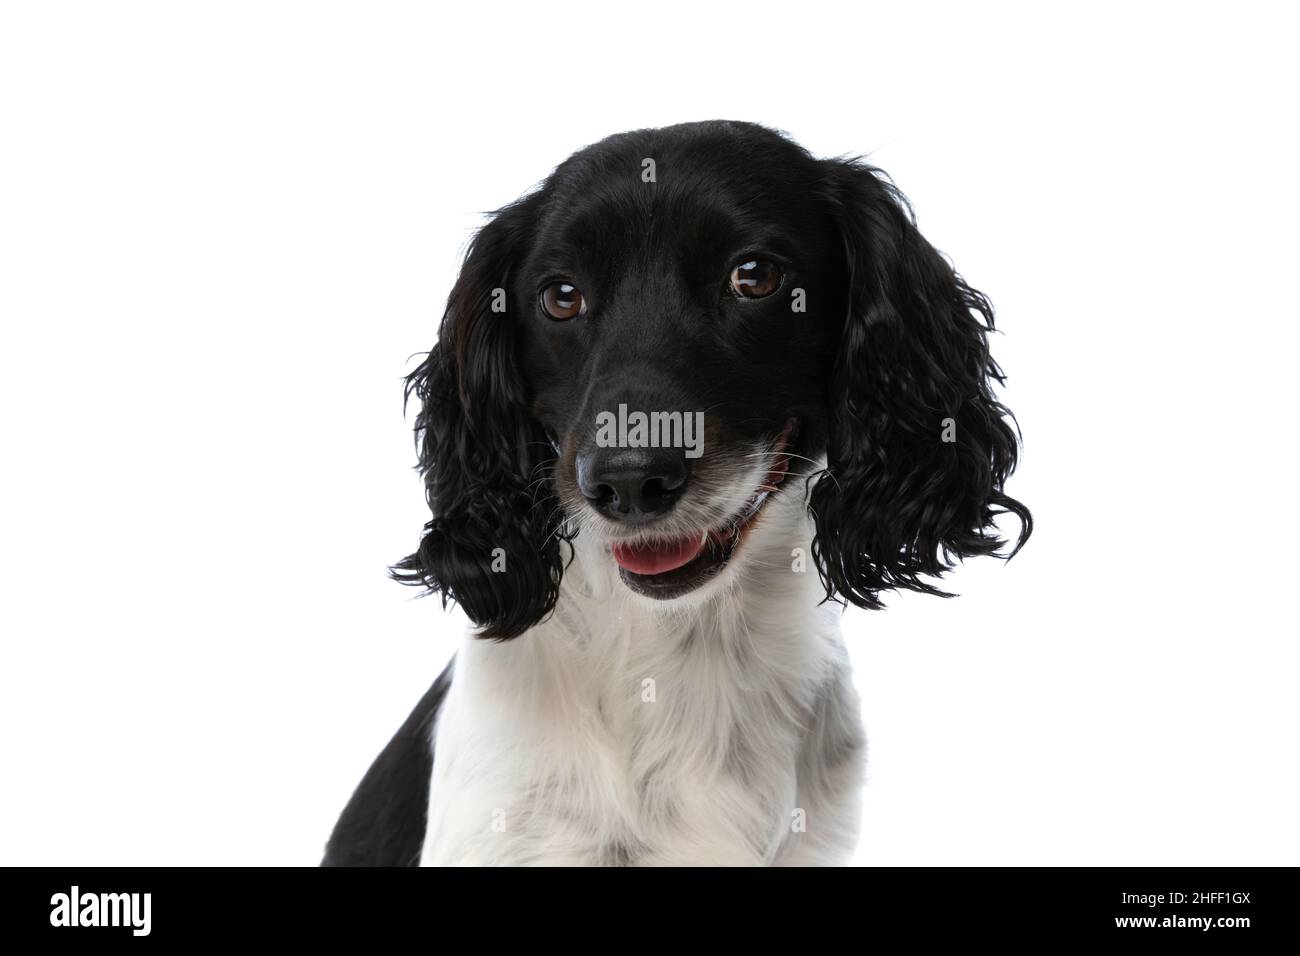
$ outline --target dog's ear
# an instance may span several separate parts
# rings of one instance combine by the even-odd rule
[[[415,425],[420,468],[432,517],[426,525],[418,550],[393,567],[393,576],[401,582],[425,587],[460,605],[486,638],[514,638],[547,615],[555,606],[562,570],[562,514],[549,486],[555,452],[543,428],[532,418],[515,357],[516,323],[525,304],[508,299],[514,263],[525,253],[539,197],[535,193],[503,209],[474,238],[442,319],[437,345],[407,380],[407,400],[413,395],[422,403]]]
[[[918,232],[906,200],[879,171],[854,160],[826,163],[826,198],[837,221],[844,248],[844,326],[829,385],[830,421],[826,470],[809,489],[809,506],[817,525],[813,553],[826,591],[861,607],[880,607],[879,591],[899,588],[949,596],[932,582],[967,556],[994,554],[1004,543],[993,524],[997,514],[1013,513],[1021,524],[1013,555],[1031,534],[1030,511],[1004,492],[1004,483],[1017,463],[1018,437],[1010,412],[993,396],[993,383],[1002,383],[1002,373],[988,352],[994,314],[986,297],[969,286]]]

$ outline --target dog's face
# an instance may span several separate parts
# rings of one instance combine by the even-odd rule
[[[876,607],[878,590],[899,586],[942,593],[920,576],[941,574],[953,557],[993,552],[1002,542],[986,532],[997,509],[1014,511],[1028,534],[1028,512],[1001,491],[1017,455],[1015,437],[989,386],[1001,377],[986,348],[992,312],[917,233],[898,196],[875,171],[852,161],[819,161],[779,134],[748,123],[703,123],[623,134],[589,147],[562,164],[539,190],[501,211],[476,239],[447,308],[438,345],[410,380],[423,405],[417,425],[432,517],[418,552],[399,565],[398,576],[459,601],[488,637],[515,637],[553,607],[566,556],[561,546],[575,535],[595,537],[632,591],[668,602],[706,591],[744,560],[746,539],[762,532],[764,511],[778,495],[798,495],[816,522],[813,557],[829,595]]]
[[[550,187],[557,197],[540,213],[510,289],[519,304],[520,360],[533,414],[559,449],[552,482],[567,516],[582,534],[600,537],[628,588],[661,600],[679,598],[718,578],[757,521],[769,495],[776,495],[793,462],[798,472],[825,447],[826,388],[843,308],[835,227],[824,203],[817,201],[821,171],[806,153],[784,140],[746,130],[702,130],[647,142],[616,140],[585,151],[558,171]]]

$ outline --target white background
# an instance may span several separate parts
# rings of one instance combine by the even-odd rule
[[[870,864],[1298,864],[1295,419],[1297,158],[1295,30],[1280,5],[1088,4],[1071,17],[1042,6],[798,3],[407,5],[383,3],[6,4],[0,17],[0,458],[3,659],[0,665],[0,862],[55,864],[313,864],[351,789],[454,649],[464,620],[386,580],[385,566],[410,550],[426,517],[399,385],[411,354],[428,348],[463,247],[484,212],[514,199],[576,148],[622,129],[722,116],[782,127],[819,155],[869,152],[914,200],[922,229],[998,307],[997,355],[1026,438],[1024,464],[1011,485],[1039,522],[1033,541],[1013,563],[972,562],[953,577],[959,600],[899,596],[886,612],[844,615],[873,749],[860,860]]]

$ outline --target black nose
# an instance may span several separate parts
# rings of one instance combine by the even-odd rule
[[[602,513],[613,520],[628,522],[643,521],[668,512],[684,490],[689,474],[689,463],[681,449],[663,448],[611,448],[594,448],[578,454],[576,464],[578,485],[583,495]]]

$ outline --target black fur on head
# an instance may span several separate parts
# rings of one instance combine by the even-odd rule
[[[394,576],[458,602],[485,637],[507,639],[522,633],[554,609],[575,528],[618,541],[619,522],[596,517],[581,465],[592,448],[593,416],[623,404],[648,410],[707,410],[708,453],[678,470],[673,509],[646,527],[696,540],[729,516],[708,511],[728,487],[748,495],[756,450],[781,444],[791,463],[780,496],[803,486],[815,527],[812,554],[828,598],[878,608],[880,591],[900,588],[944,595],[932,581],[967,556],[995,554],[1003,544],[993,520],[1007,511],[1020,519],[1017,551],[1032,530],[1029,510],[1003,491],[1019,449],[1012,417],[992,393],[1003,374],[988,353],[993,310],[918,232],[906,201],[881,172],[856,160],[818,160],[780,134],[749,123],[709,122],[621,134],[583,150],[561,165],[540,189],[497,213],[475,238],[449,300],[435,348],[408,379],[406,395],[418,398],[417,441],[431,515],[418,550],[394,567]],[[727,284],[739,265],[756,257],[775,261],[782,271],[778,293],[746,300]],[[579,290],[586,307],[577,317],[547,315],[540,293],[559,281]],[[653,183],[641,175],[648,156],[657,164]],[[792,294],[806,296],[806,310],[791,310]]]
[[[989,352],[988,334],[993,328],[993,310],[987,298],[964,281],[918,231],[908,201],[879,170],[853,160],[826,162],[826,200],[838,226],[845,253],[847,300],[843,337],[832,368],[829,393],[831,405],[827,472],[810,488],[809,505],[818,527],[813,552],[827,592],[863,607],[880,607],[878,591],[898,588],[949,596],[922,577],[938,577],[964,557],[994,554],[1004,543],[992,525],[997,514],[1012,512],[1021,524],[1013,555],[1031,534],[1032,518],[1026,506],[1005,494],[1002,486],[1017,464],[1018,438],[1011,414],[993,395],[992,386],[1004,377]]]
[[[393,577],[404,583],[423,586],[460,605],[486,638],[514,638],[548,614],[556,603],[563,566],[560,546],[568,541],[557,500],[551,492],[549,476],[556,454],[542,427],[531,417],[515,361],[515,326],[505,294],[514,260],[527,240],[538,197],[533,195],[502,209],[474,238],[443,315],[437,345],[406,379],[407,401],[414,394],[421,406],[415,423],[419,461],[432,518],[426,525],[418,550],[394,566]]]

